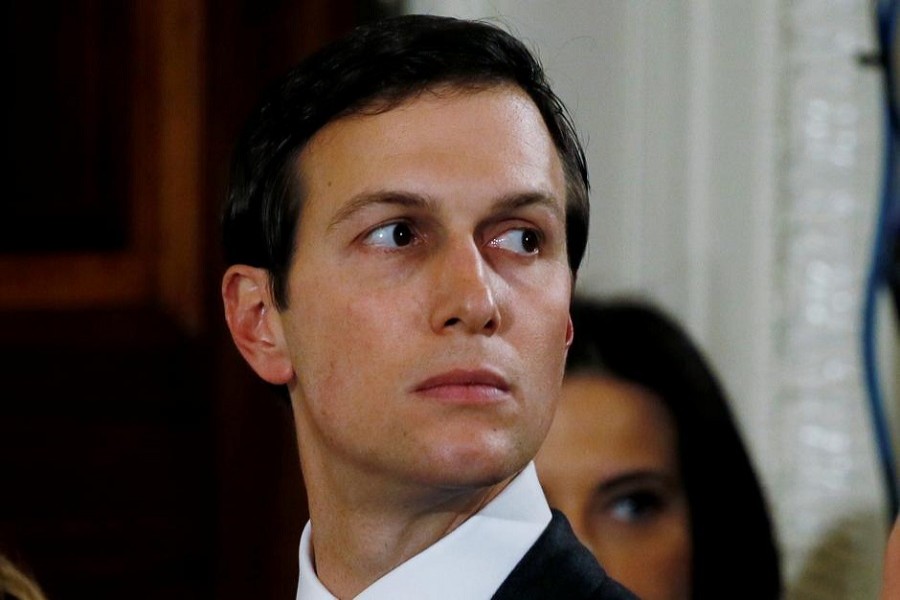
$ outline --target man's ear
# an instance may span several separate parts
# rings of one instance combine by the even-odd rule
[[[565,343],[567,351],[571,346],[574,339],[574,325],[570,314],[567,321],[566,336],[566,341]]]
[[[236,346],[244,358],[258,375],[267,382],[278,385],[289,383],[294,375],[281,321],[270,292],[269,275],[266,270],[245,265],[233,265],[225,273],[222,284],[222,293],[226,321]]]

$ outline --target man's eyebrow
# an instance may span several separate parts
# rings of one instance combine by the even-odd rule
[[[328,224],[329,230],[335,227],[355,213],[369,206],[376,205],[394,205],[424,209],[429,209],[434,205],[432,200],[418,194],[408,192],[387,190],[387,191],[364,192],[355,196],[340,208]]]
[[[435,202],[431,198],[411,192],[392,190],[381,190],[372,192],[364,192],[354,197],[338,210],[327,226],[329,230],[335,227],[355,213],[369,206],[376,205],[394,205],[427,210],[436,210]],[[526,207],[536,205],[544,207],[554,214],[560,221],[565,221],[565,212],[555,196],[538,191],[512,193],[501,197],[491,206],[491,212],[497,214],[507,213]]]
[[[554,195],[545,193],[538,191],[532,192],[522,192],[510,194],[502,197],[497,201],[493,207],[493,212],[499,213],[512,212],[518,209],[535,205],[543,207],[549,210],[559,219],[564,222],[565,220],[565,211],[563,206]]]

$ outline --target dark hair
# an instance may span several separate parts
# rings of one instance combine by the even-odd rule
[[[742,598],[778,599],[780,590],[780,568],[772,528],[763,494],[730,412],[723,390],[698,349],[675,322],[647,304],[633,301],[611,302],[593,302],[575,299],[571,312],[576,334],[565,366],[567,375],[591,373],[616,377],[639,385],[654,393],[668,409],[676,425],[679,450],[679,462],[690,512],[693,549],[692,597],[698,599],[734,597],[736,585]]]
[[[570,118],[558,97],[553,93],[539,63],[522,43],[498,27],[485,23],[422,15],[410,15],[378,21],[355,29],[349,36],[324,48],[293,69],[271,89],[251,117],[236,147],[229,193],[223,217],[223,238],[227,264],[246,264],[267,269],[276,304],[283,309],[287,304],[286,277],[293,255],[297,223],[301,215],[302,191],[295,172],[295,158],[318,130],[331,121],[352,114],[385,112],[412,96],[445,84],[473,90],[507,83],[519,86],[536,104],[559,153],[567,181],[566,229],[569,266],[575,274],[585,250],[589,215],[587,170],[584,155]]]

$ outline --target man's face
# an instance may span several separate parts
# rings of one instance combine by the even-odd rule
[[[319,471],[329,478],[349,476],[444,488],[480,486],[496,483],[516,472],[534,456],[549,427],[559,389],[571,330],[568,312],[572,280],[566,257],[564,174],[558,155],[536,106],[518,87],[498,86],[479,91],[444,89],[426,92],[382,114],[347,117],[330,123],[313,137],[298,159],[304,203],[289,280],[289,308],[280,314],[294,375],[290,385],[306,478]]]

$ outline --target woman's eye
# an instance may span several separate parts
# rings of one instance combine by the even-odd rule
[[[541,238],[540,233],[536,230],[528,228],[521,228],[517,229],[512,229],[499,236],[491,241],[490,245],[499,248],[523,255],[535,255],[540,251],[541,243]]]
[[[609,504],[608,509],[610,513],[616,520],[628,523],[638,522],[649,518],[660,512],[663,507],[664,501],[658,494],[650,491],[640,491],[627,494],[619,497],[615,499]]]
[[[377,228],[370,232],[365,238],[365,242],[370,245],[385,248],[398,248],[407,246],[415,241],[415,234],[412,228],[408,223],[402,222],[398,222],[385,225]]]

